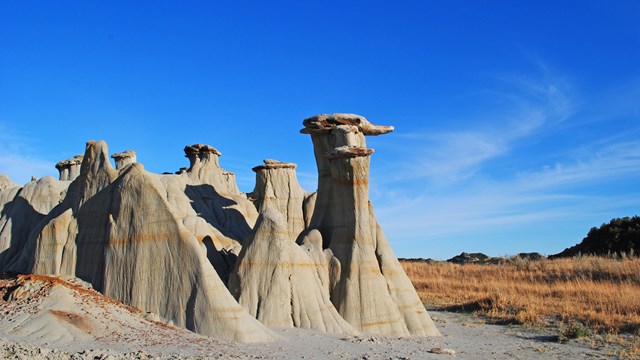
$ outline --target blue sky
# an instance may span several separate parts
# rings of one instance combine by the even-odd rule
[[[375,123],[396,126],[396,132],[367,140],[376,151],[372,157],[371,198],[397,256],[447,258],[463,251],[479,251],[496,256],[528,251],[555,253],[580,241],[590,228],[616,217],[636,215],[640,204],[640,7],[638,1],[369,1],[309,2],[189,1],[84,2],[0,1],[0,173],[8,174],[15,182],[24,183],[32,176],[56,175],[55,162],[83,152],[86,140],[106,139],[112,152],[133,149],[147,169],[154,172],[174,171],[188,164],[181,151],[186,144],[207,143],[222,151],[221,165],[237,174],[240,190],[251,192],[255,178],[250,169],[267,157],[299,163],[298,176],[306,190],[315,190],[316,174],[310,138],[298,133],[303,119],[316,113],[351,112],[363,115]]]

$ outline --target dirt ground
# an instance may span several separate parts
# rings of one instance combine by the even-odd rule
[[[566,343],[557,342],[552,330],[535,330],[522,327],[484,324],[481,319],[467,314],[436,311],[430,312],[441,333],[442,337],[389,337],[376,335],[344,336],[327,334],[316,331],[297,329],[273,329],[283,337],[280,341],[258,344],[244,344],[205,337],[186,330],[164,324],[137,309],[129,307],[84,287],[82,283],[65,282],[55,278],[30,275],[0,279],[0,359],[255,359],[440,359],[452,357],[460,359],[573,359],[614,357],[618,349],[611,345],[600,345],[593,338],[581,341],[573,340]]]
[[[195,342],[192,335],[179,331],[165,341],[156,338],[151,344],[143,339],[122,343],[109,340],[80,341],[69,343],[43,344],[34,339],[27,339],[3,334],[0,340],[0,357],[8,359],[69,359],[145,359],[223,359],[227,358],[246,359],[277,359],[288,358],[311,359],[440,359],[452,357],[459,359],[544,359],[613,358],[617,348],[606,346],[592,349],[591,341],[584,340],[561,343],[554,341],[553,334],[534,331],[517,326],[479,324],[477,319],[467,315],[445,312],[431,312],[443,336],[438,338],[394,338],[379,336],[337,336],[297,329],[278,330],[285,340],[266,344],[240,344],[200,338]],[[434,348],[454,349],[455,355],[438,354],[430,352]]]

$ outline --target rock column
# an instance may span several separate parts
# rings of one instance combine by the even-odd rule
[[[394,127],[373,125],[361,116],[350,114],[316,115],[303,121],[305,127],[301,132],[311,134],[319,172],[319,187],[315,209],[309,230],[318,229],[322,235],[324,248],[330,248],[341,265],[339,277],[331,290],[331,300],[345,320],[361,331],[391,335],[439,335],[438,331],[426,312],[407,276],[389,247],[376,219],[368,198],[368,186],[370,159],[373,149],[366,148],[365,135],[378,135],[391,132]]]
[[[72,181],[76,179],[80,174],[80,170],[83,159],[83,155],[77,155],[72,158],[58,162],[55,166],[59,173],[59,180],[64,181]]]
[[[239,194],[239,190],[235,181],[235,175],[227,171],[220,167],[219,158],[223,154],[212,146],[203,144],[196,144],[184,147],[185,155],[190,160],[190,166],[187,172],[188,176],[195,181],[205,183],[212,185],[219,194]]]
[[[130,164],[138,162],[137,161],[136,156],[136,152],[132,150],[127,150],[125,151],[116,153],[111,156],[115,161],[116,163],[116,170],[120,170],[124,168],[126,166]]]
[[[273,208],[285,216],[288,226],[289,234],[291,238],[296,239],[305,227],[305,221],[304,204],[308,195],[299,185],[296,175],[296,164],[267,159],[263,165],[257,166],[252,169],[256,174],[256,184],[253,192],[248,195],[254,202],[259,213],[263,212],[268,208]]]

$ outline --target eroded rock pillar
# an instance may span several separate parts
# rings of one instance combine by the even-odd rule
[[[72,181],[76,179],[80,174],[80,170],[83,159],[83,155],[75,155],[74,157],[69,159],[58,162],[55,166],[59,173],[59,180]]]
[[[135,151],[131,150],[127,150],[125,151],[116,153],[110,156],[115,160],[116,164],[116,170],[120,170],[122,169],[126,166],[130,164],[135,163],[137,162],[136,153]]]
[[[301,132],[311,134],[319,172],[319,187],[315,209],[309,230],[318,229],[322,235],[324,248],[329,248],[340,263],[340,275],[331,290],[331,300],[342,316],[357,329],[366,332],[393,335],[439,335],[438,331],[426,312],[413,287],[387,243],[383,233],[377,222],[368,198],[368,188],[370,157],[374,150],[366,147],[365,135],[378,135],[391,132],[394,127],[373,125],[362,116],[351,114],[316,115],[303,121],[305,127]]]
[[[221,168],[219,161],[219,157],[223,154],[212,146],[204,144],[196,144],[184,147],[185,155],[190,160],[190,166],[186,173],[194,180],[212,185],[219,194],[239,194],[239,190],[236,183],[234,174]]]
[[[285,216],[287,222],[289,234],[291,238],[296,239],[305,227],[305,218],[304,203],[310,194],[306,193],[301,187],[298,182],[295,169],[297,165],[293,163],[281,162],[276,160],[266,159],[263,165],[256,166],[252,169],[256,174],[256,184],[253,192],[248,195],[253,201],[260,214],[268,208],[273,208]]]

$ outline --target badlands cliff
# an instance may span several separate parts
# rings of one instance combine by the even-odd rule
[[[89,141],[83,154],[58,163],[59,180],[48,176],[19,187],[0,174],[0,271],[37,274],[82,279],[104,295],[158,316],[163,322],[205,335],[245,342],[263,342],[279,338],[270,328],[299,327],[340,334],[374,333],[399,336],[439,334],[389,245],[368,198],[368,184],[371,149],[366,147],[365,137],[390,133],[393,127],[372,125],[362,116],[350,114],[316,115],[305,120],[301,132],[310,135],[318,168],[318,192],[307,192],[300,187],[295,172],[296,164],[268,160],[254,168],[256,179],[255,189],[249,195],[239,191],[233,174],[220,167],[221,152],[208,145],[196,144],[183,148],[190,165],[173,174],[157,174],[146,171],[132,150],[112,154],[116,167],[112,167],[106,142]]]

